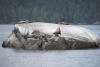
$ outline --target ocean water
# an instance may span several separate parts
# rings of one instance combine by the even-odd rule
[[[22,50],[18,50],[10,48],[2,48],[2,42],[5,38],[9,37],[8,36],[11,32],[14,26],[15,25],[0,25],[0,67],[100,67],[100,49],[96,49],[80,50],[64,50],[58,51],[60,50],[52,51],[36,51],[30,50],[32,51]],[[78,25],[89,29],[90,29],[96,33],[100,36],[100,25]]]

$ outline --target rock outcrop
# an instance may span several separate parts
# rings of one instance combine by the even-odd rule
[[[37,23],[35,22],[33,23],[27,23],[15,24],[14,30],[12,32],[8,37],[8,38],[3,41],[2,47],[6,47],[21,48],[25,49],[40,50],[59,50],[74,49],[82,49],[95,48],[99,48],[100,46],[100,39],[98,35],[93,32],[89,30],[78,26],[70,25],[62,25],[49,23],[37,22]]]

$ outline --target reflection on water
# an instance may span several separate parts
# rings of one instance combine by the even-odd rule
[[[13,25],[0,25],[0,67],[100,67],[100,49],[96,49],[82,50],[70,50],[54,51],[31,51],[19,50],[6,48],[2,48],[1,46],[3,39],[4,39],[10,34],[12,29],[13,29]],[[80,26],[85,27],[92,30],[98,34],[100,35],[100,25],[82,25]]]

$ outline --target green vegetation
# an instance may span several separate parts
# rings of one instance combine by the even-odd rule
[[[100,21],[100,0],[0,0],[0,23],[15,23],[20,20],[24,20],[37,21],[41,21],[54,22],[59,21],[63,18],[66,19],[64,20],[68,22],[71,23],[69,22],[76,24],[87,24],[85,23],[91,24],[97,21]]]

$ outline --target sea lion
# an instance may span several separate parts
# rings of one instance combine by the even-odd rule
[[[67,25],[69,25],[65,20],[64,18],[58,22],[56,22],[56,24]]]
[[[61,32],[60,28],[61,27],[57,28],[56,32],[52,33],[56,35],[54,36],[59,36],[57,35],[62,33]]]
[[[66,25],[70,25],[64,21],[60,21],[62,22],[56,22],[56,24]]]
[[[20,21],[16,24],[22,24],[29,23],[33,23],[31,21],[27,20],[23,21]]]

